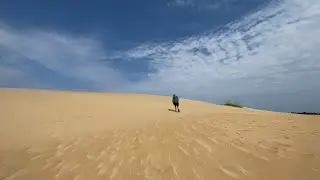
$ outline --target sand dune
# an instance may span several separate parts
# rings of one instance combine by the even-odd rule
[[[250,109],[241,109],[188,100],[181,99],[181,114],[167,110],[172,107],[170,97],[165,97],[148,95],[76,92],[18,89],[0,89],[0,179],[11,180],[47,180],[54,179],[77,180],[118,179],[129,180],[215,180],[243,179],[250,180],[320,180],[320,116],[309,116],[270,112]]]

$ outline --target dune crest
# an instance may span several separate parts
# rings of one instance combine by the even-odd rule
[[[320,179],[320,117],[271,112],[249,109],[241,109],[216,105],[202,102],[181,99],[181,113],[177,113],[167,110],[172,108],[170,97],[136,94],[99,93],[1,88],[0,93],[0,179],[7,180],[35,180],[39,179],[84,180],[109,179],[166,180],[209,180],[213,179],[230,180],[234,179],[247,180],[265,179],[282,180],[299,180],[303,179],[314,180]]]

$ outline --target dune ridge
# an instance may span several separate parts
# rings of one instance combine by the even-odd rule
[[[154,180],[158,179],[171,180],[203,180],[219,179],[223,180],[240,179],[253,180],[260,179],[299,180],[303,179],[314,180],[320,179],[320,117],[249,109],[244,109],[222,106],[196,101],[181,99],[181,113],[177,113],[167,110],[172,107],[170,97],[139,94],[128,94],[41,90],[0,88],[0,179],[7,180],[35,180],[46,179],[85,180],[108,179],[112,180],[121,179]]]

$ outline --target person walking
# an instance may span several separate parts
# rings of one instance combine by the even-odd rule
[[[175,112],[177,112],[178,109],[178,112],[180,112],[179,105],[179,97],[174,94],[173,94],[172,98],[172,102],[175,108]]]

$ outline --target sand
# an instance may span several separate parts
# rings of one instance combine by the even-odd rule
[[[120,179],[127,180],[227,180],[320,180],[320,116],[297,115],[250,109],[244,109],[222,106],[196,101],[180,99],[181,113],[167,110],[172,107],[170,97],[136,94],[127,94],[57,91],[1,88],[0,96],[0,180],[49,180],[53,179],[76,180]]]

